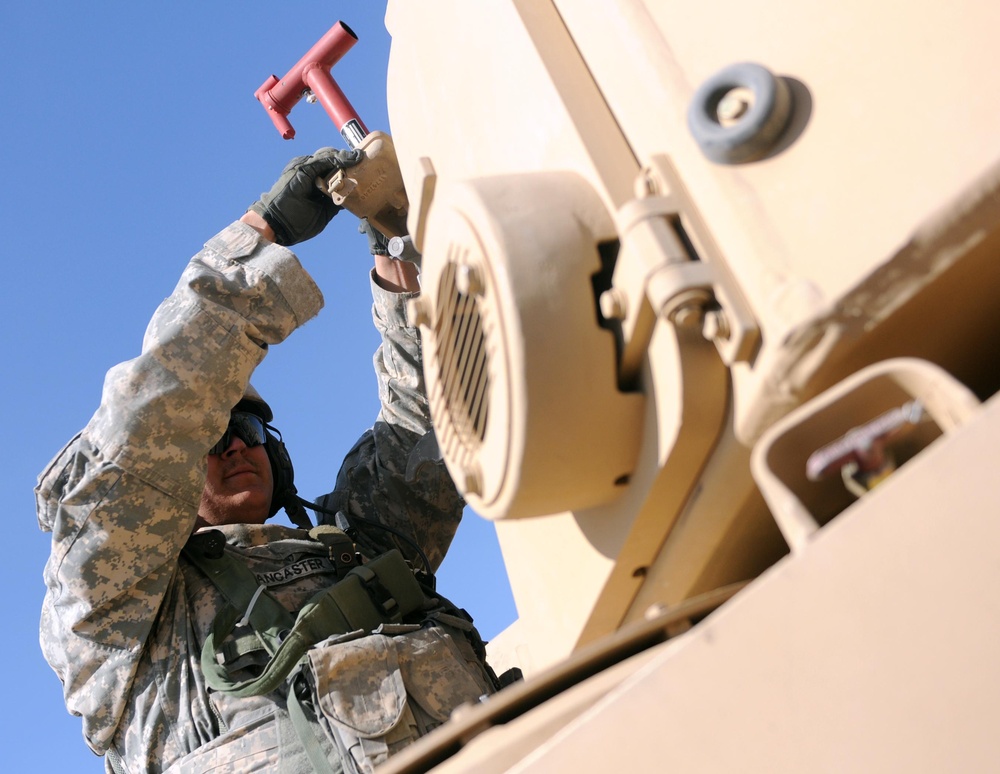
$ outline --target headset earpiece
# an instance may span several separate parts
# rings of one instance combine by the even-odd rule
[[[273,490],[269,513],[269,519],[284,507],[291,521],[301,528],[308,529],[313,526],[298,500],[297,490],[294,484],[294,470],[290,456],[277,430],[270,425],[266,425],[266,436],[265,449],[272,469]]]

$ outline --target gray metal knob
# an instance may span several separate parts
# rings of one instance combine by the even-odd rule
[[[760,159],[773,149],[787,128],[792,114],[793,100],[787,83],[762,66],[754,63],[741,63],[729,66],[708,79],[696,92],[688,111],[688,126],[704,155],[712,161],[722,164],[738,164]]]

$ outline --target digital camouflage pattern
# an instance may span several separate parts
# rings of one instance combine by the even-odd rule
[[[193,529],[205,476],[204,455],[223,433],[230,413],[268,349],[319,312],[323,297],[294,255],[238,221],[217,235],[191,260],[173,294],[160,305],[148,328],[140,356],[109,371],[98,412],[39,477],[36,495],[40,527],[52,532],[52,551],[44,573],[47,590],[42,612],[40,637],[44,654],[62,682],[67,709],[82,717],[86,741],[97,754],[108,753],[107,770],[192,772],[211,770],[299,772],[312,770],[288,718],[283,694],[240,699],[207,690],[200,666],[201,645],[223,600],[217,589],[179,553]],[[462,503],[442,463],[421,452],[430,424],[423,388],[419,332],[404,325],[407,294],[389,294],[373,284],[373,318],[384,340],[374,358],[382,407],[374,425],[347,454],[326,505],[383,522],[417,540],[436,569],[447,550],[461,516]],[[351,683],[345,688],[323,676],[331,707],[360,685],[406,686],[409,729],[393,724],[385,740],[356,730],[386,725],[386,718],[336,711],[321,720],[331,735],[320,742],[334,761],[354,745],[379,755],[442,721],[454,706],[488,691],[487,679],[465,639],[444,615],[444,624],[388,637],[371,636],[312,654],[312,664],[338,661],[337,647],[352,655]],[[242,557],[261,583],[293,614],[315,593],[336,579],[325,549],[300,530],[275,524],[215,527],[226,535],[228,551]],[[222,653],[234,679],[247,679],[267,655],[241,647],[247,628],[237,630]],[[368,558],[394,546],[414,560],[412,548],[379,530],[359,528],[359,547]],[[347,770],[369,769],[372,762],[348,763]]]
[[[321,721],[331,737],[335,739],[346,769],[369,773],[392,754],[447,720],[453,708],[488,692],[487,684],[468,668],[466,658],[458,646],[464,639],[456,632],[450,634],[447,626],[417,628],[411,632],[394,636],[374,635],[310,651],[309,658],[321,712]]]

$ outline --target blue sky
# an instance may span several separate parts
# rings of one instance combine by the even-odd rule
[[[361,39],[333,72],[370,129],[389,129],[385,101],[385,75],[390,42],[383,23],[385,2],[198,3],[181,0],[168,4],[126,2],[72,3],[67,1],[8,4],[0,17],[0,60],[5,83],[0,138],[0,212],[4,276],[0,288],[5,324],[0,327],[5,363],[0,375],[7,418],[0,485],[7,511],[7,560],[0,563],[6,627],[0,646],[5,671],[2,734],[6,770],[97,772],[104,768],[82,742],[79,720],[66,714],[58,681],[39,654],[37,627],[49,537],[37,530],[32,491],[37,473],[95,410],[106,369],[137,354],[148,317],[173,287],[187,259],[269,187],[290,157],[343,142],[319,105],[300,104],[292,114],[297,139],[283,141],[252,94],[270,73],[281,75],[339,18],[351,26]],[[371,260],[353,217],[344,212],[321,236],[296,251],[324,291],[327,305],[320,317],[270,353],[254,381],[276,409],[277,421],[293,456],[300,492],[309,497],[328,491],[343,455],[378,412],[371,356],[378,340],[371,325],[367,273]],[[491,524],[469,513],[440,575],[440,589],[475,616],[485,637],[494,636],[516,617]]]

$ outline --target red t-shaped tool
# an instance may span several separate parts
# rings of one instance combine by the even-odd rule
[[[276,128],[284,139],[292,139],[296,134],[287,117],[295,105],[310,90],[320,102],[350,147],[355,149],[369,132],[343,92],[333,79],[330,70],[358,40],[356,35],[344,22],[338,21],[280,80],[272,74],[255,93],[255,97],[263,104]]]

